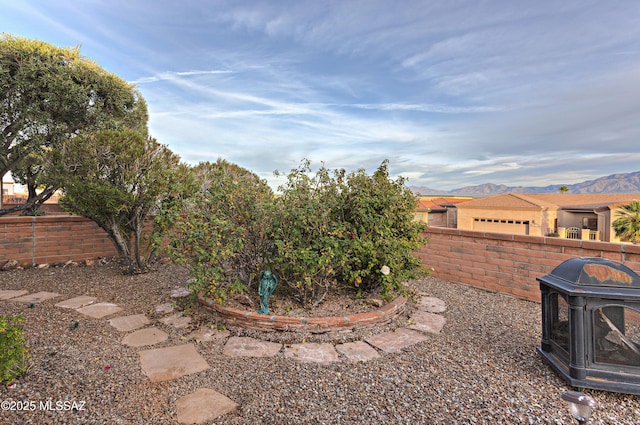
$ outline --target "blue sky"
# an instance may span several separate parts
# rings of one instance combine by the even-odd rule
[[[535,186],[576,183],[614,173],[640,171],[640,2],[636,0],[520,0],[422,0],[311,1],[105,0],[0,0],[0,31],[63,46],[81,45],[81,52],[104,68],[137,85],[149,105],[151,134],[188,162],[213,161],[220,157],[254,171],[274,187],[285,182],[273,177],[273,170],[287,171],[298,166],[303,158],[335,168],[374,170],[387,158],[391,174],[409,177],[409,185],[448,190],[481,183]]]

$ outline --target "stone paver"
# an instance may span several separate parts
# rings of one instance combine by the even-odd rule
[[[55,306],[63,308],[76,309],[92,304],[96,301],[97,297],[87,296],[77,296],[79,297],[72,298],[55,304]]]
[[[223,355],[234,356],[263,357],[275,356],[281,349],[283,344],[264,341],[248,337],[230,337],[223,350]]]
[[[178,329],[187,327],[192,320],[190,316],[185,316],[181,313],[176,313],[171,316],[159,320],[163,323]]]
[[[341,344],[336,345],[335,349],[340,353],[344,355],[347,359],[354,362],[358,362],[360,361],[364,362],[375,359],[381,357],[376,350],[366,343],[362,341],[358,341],[354,342]]]
[[[147,317],[143,314],[139,314],[137,315],[123,316],[114,318],[109,320],[109,324],[115,328],[120,331],[128,332],[139,328],[147,325],[150,323]]]
[[[428,312],[433,313],[440,313],[445,312],[447,308],[445,302],[437,298],[424,296],[417,300],[417,305],[418,309]]]
[[[148,327],[129,334],[122,339],[122,344],[133,347],[140,347],[144,346],[153,345],[164,341],[168,339],[168,334],[157,328],[153,327]]]
[[[339,356],[332,344],[326,343],[305,343],[301,344],[293,344],[290,346],[285,348],[284,355],[288,358],[303,362],[310,362],[326,364],[329,363],[339,361]]]
[[[406,327],[410,329],[417,330],[423,332],[435,334],[439,334],[441,330],[446,322],[446,318],[440,315],[419,310],[414,313],[410,320],[414,323]]]
[[[82,314],[84,314],[94,318],[99,319],[122,311],[122,308],[115,304],[111,303],[97,303],[80,308],[75,310]]]
[[[50,292],[43,291],[39,292],[30,294],[11,299],[11,301],[30,303],[36,304],[49,299],[54,298],[61,296],[61,294]]]
[[[165,304],[157,305],[155,308],[155,312],[161,314],[174,312],[174,308],[172,304],[170,303],[163,303]]]
[[[176,400],[177,419],[179,423],[190,424],[198,424],[209,421],[226,414],[236,409],[238,405],[225,396],[211,389],[205,388],[201,388],[193,393]]]
[[[143,371],[149,378],[153,382],[157,382],[176,379],[182,376],[199,372],[210,368],[206,361],[197,351],[193,344],[181,345],[141,351],[139,353],[141,366]]]
[[[399,328],[392,332],[387,332],[370,337],[364,340],[369,344],[379,349],[388,353],[393,353],[398,352],[407,347],[426,340],[427,338],[423,333],[405,328]]]
[[[177,288],[174,288],[171,292],[171,297],[174,298],[183,298],[188,296],[191,294],[191,290],[181,287]]]
[[[6,300],[21,296],[26,294],[29,292],[26,290],[0,290],[0,300]]]
[[[231,333],[227,330],[220,331],[216,329],[212,329],[207,327],[202,327],[198,330],[193,332],[187,336],[187,341],[192,339],[198,342],[208,342],[229,337]]]

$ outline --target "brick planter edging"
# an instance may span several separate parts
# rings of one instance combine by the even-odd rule
[[[373,325],[389,323],[398,315],[404,311],[407,299],[401,296],[376,310],[368,312],[341,316],[313,317],[314,318],[266,315],[229,308],[218,305],[214,301],[199,294],[197,298],[199,303],[222,320],[225,325],[242,327],[249,329],[267,331],[305,331],[315,333],[320,333],[368,327]]]

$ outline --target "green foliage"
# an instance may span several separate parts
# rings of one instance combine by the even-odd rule
[[[116,247],[125,273],[133,273],[145,271],[149,257],[153,253],[149,245],[158,238],[145,238],[143,232],[146,219],[158,210],[163,201],[171,196],[170,190],[175,187],[180,159],[165,146],[133,130],[104,130],[94,133],[88,133],[66,142],[52,156],[53,166],[51,176],[65,188],[60,203],[68,211],[87,217],[104,229]]]
[[[629,204],[621,206],[616,212],[618,218],[612,222],[612,226],[616,234],[621,240],[630,242],[634,244],[640,243],[640,201],[636,200],[632,200]]]
[[[2,214],[33,207],[50,197],[60,185],[54,180],[40,181],[38,176],[47,170],[42,165],[43,157],[48,157],[51,150],[56,150],[62,142],[73,139],[83,131],[94,131],[104,129],[133,129],[146,135],[147,109],[144,100],[132,85],[99,67],[96,63],[82,56],[79,48],[60,48],[44,42],[1,34],[0,39],[0,177],[11,171],[17,181],[29,187],[29,199],[25,205],[9,209],[0,209]],[[40,187],[40,193],[36,193],[36,187]]]
[[[273,259],[275,272],[281,276],[281,281],[294,290],[303,306],[310,302],[319,303],[333,285],[347,285],[359,291],[381,289],[384,296],[402,290],[402,283],[420,272],[420,262],[412,253],[426,243],[422,235],[423,225],[412,220],[417,199],[404,185],[404,180],[400,178],[394,181],[389,178],[386,160],[371,177],[362,170],[346,175],[344,170],[330,171],[323,166],[312,176],[309,162],[305,160],[299,168],[291,171],[287,183],[280,188],[282,196],[277,199],[272,224],[272,237],[276,247]],[[391,273],[383,273],[388,268]]]
[[[6,316],[0,316],[0,383],[9,383],[27,370],[30,362],[30,356],[25,344],[26,342],[23,334],[23,330],[20,324],[24,319],[19,316],[8,317]]]
[[[283,193],[275,201],[274,213],[272,217],[270,236],[275,243],[275,251],[272,258],[273,268],[281,283],[293,290],[302,304],[306,305],[309,301],[320,302],[331,287],[335,284],[336,270],[336,263],[341,261],[343,248],[340,241],[346,231],[343,227],[345,223],[340,218],[342,210],[339,181],[342,181],[342,172],[337,172],[332,176],[329,170],[323,166],[312,176],[309,161],[304,161],[299,168],[292,170],[287,177],[287,183],[278,189]]]
[[[277,291],[288,290],[305,306],[322,302],[326,294],[342,284],[358,292],[380,289],[385,296],[404,290],[403,283],[421,272],[420,261],[412,254],[426,243],[423,225],[412,220],[417,199],[404,185],[404,179],[390,180],[386,160],[371,177],[363,169],[347,175],[344,170],[330,170],[324,167],[312,173],[309,160],[287,174],[287,182],[279,188],[281,195],[274,197],[267,185],[251,172],[221,160],[214,164],[204,163],[195,168],[193,175],[198,187],[191,196],[174,203],[158,217],[159,224],[172,231],[168,250],[174,261],[190,266],[193,288],[223,304],[229,293],[243,291],[258,281],[260,272],[270,268],[282,282]]]
[[[368,176],[363,169],[347,176],[346,188],[342,191],[344,218],[353,235],[344,252],[340,278],[345,282],[366,291],[380,286],[384,295],[402,289],[402,283],[414,276],[421,266],[420,261],[412,254],[426,243],[423,236],[424,225],[413,220],[417,201],[415,195],[404,186],[405,179],[390,180],[388,172],[387,161],[384,161],[372,176]],[[389,274],[382,273],[382,266],[387,266],[390,270]]]
[[[191,195],[173,203],[155,221],[169,230],[170,238],[168,253],[175,262],[190,265],[191,287],[198,292],[202,291],[220,303],[224,302],[228,293],[243,292],[257,280],[260,272],[264,268],[270,243],[264,232],[268,218],[273,194],[268,185],[254,174],[243,168],[220,159],[215,163],[201,163],[192,170],[197,187]]]

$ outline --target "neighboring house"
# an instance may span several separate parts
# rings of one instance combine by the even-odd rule
[[[525,194],[509,193],[500,195],[476,199],[457,206],[458,214],[458,229],[540,236],[558,235],[559,237],[614,242],[620,242],[610,224],[616,219],[616,208],[635,199],[640,199],[640,194]]]
[[[472,201],[471,197],[456,196],[452,197],[444,197],[438,195],[434,196],[420,196],[415,213],[415,220],[426,223],[430,226],[456,228],[457,224],[457,213],[456,206],[462,203]]]
[[[14,193],[14,182],[10,182],[4,181],[2,183],[2,196],[12,196]]]

